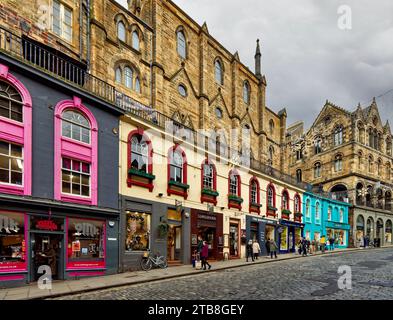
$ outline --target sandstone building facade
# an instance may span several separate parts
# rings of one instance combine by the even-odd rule
[[[287,129],[288,171],[300,181],[306,181],[313,184],[316,190],[326,192],[332,197],[350,202],[355,206],[351,209],[352,229],[351,236],[353,245],[359,245],[363,235],[368,235],[371,239],[380,238],[382,244],[392,243],[392,192],[393,188],[392,179],[392,137],[389,122],[381,119],[375,97],[371,105],[364,107],[359,104],[355,110],[351,112],[346,110],[327,101],[322,110],[310,128],[304,133],[303,123],[296,123]]]

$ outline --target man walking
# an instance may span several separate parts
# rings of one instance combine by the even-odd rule
[[[277,252],[278,248],[277,245],[273,239],[271,241],[270,239],[269,246],[270,244],[270,249],[271,259],[273,259],[273,253],[276,259],[277,257]]]
[[[251,258],[254,263],[253,247],[253,243],[251,239],[248,242],[247,246],[246,244],[246,262],[248,262],[248,258],[251,257]]]

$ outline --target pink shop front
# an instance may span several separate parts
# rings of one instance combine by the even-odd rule
[[[77,215],[66,216],[46,214],[42,215],[0,210],[0,287],[5,287],[37,281],[46,272],[50,272],[53,280],[58,280],[88,276],[104,275],[107,268],[106,249],[106,241],[108,224],[106,219],[81,217]]]

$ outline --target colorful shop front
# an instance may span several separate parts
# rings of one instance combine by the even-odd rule
[[[95,276],[118,273],[118,237],[119,227],[118,212],[114,210],[93,210],[85,208],[62,208],[55,204],[50,208],[44,208],[36,203],[23,207],[15,206],[15,199],[10,202],[0,199],[0,286],[7,287],[36,281],[46,273],[50,272],[52,280],[76,279],[76,277]]]
[[[256,216],[252,215],[246,215],[246,240],[254,240],[258,241],[261,249],[262,255],[266,255],[267,253],[266,244],[268,240],[273,240],[277,242],[279,238],[279,233],[278,233],[280,225],[279,226],[279,221],[273,219],[269,219]]]
[[[343,202],[324,197],[307,191],[303,196],[304,201],[303,212],[304,219],[303,221],[305,225],[304,230],[304,237],[312,242],[314,240],[319,242],[322,236],[325,236],[326,240],[330,239],[334,239],[335,244],[335,248],[346,248],[349,244],[349,233],[350,229],[349,218],[349,209],[351,205],[347,202]]]
[[[278,241],[279,249],[280,253],[287,253],[296,251],[296,246],[300,241],[303,234],[304,224],[299,222],[282,219],[279,220],[278,235]]]

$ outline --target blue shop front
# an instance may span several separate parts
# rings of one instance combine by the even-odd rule
[[[279,234],[278,233],[279,223],[277,220],[269,219],[253,216],[248,215],[246,218],[246,233],[247,241],[251,239],[252,240],[257,240],[260,246],[261,250],[261,255],[267,255],[266,242],[267,240],[271,239],[275,240],[278,246],[278,238]]]
[[[296,251],[296,244],[300,241],[303,234],[304,224],[298,222],[281,219],[279,220],[278,235],[278,243],[280,253],[288,253]]]

